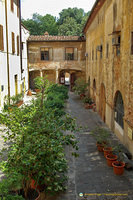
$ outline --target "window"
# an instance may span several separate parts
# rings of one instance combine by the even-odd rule
[[[52,48],[48,48],[44,47],[45,48],[41,48],[41,60],[52,60]]]
[[[12,33],[12,54],[16,53],[15,52],[15,36],[13,32]]]
[[[3,51],[4,49],[4,44],[3,31],[3,27],[4,26],[0,25],[0,50]]]
[[[96,61],[97,59],[97,48],[96,50]]]
[[[77,48],[66,48],[65,51],[65,60],[77,60]]]
[[[17,56],[19,56],[19,36],[17,36]]]
[[[92,50],[92,60],[94,60],[94,50]]]
[[[100,57],[102,60],[103,54],[103,48],[101,44],[100,49]]]
[[[115,115],[115,120],[123,129],[124,125],[123,123],[124,111],[124,106],[122,96],[120,92],[119,91],[116,93],[115,102],[115,109],[114,107]]]
[[[11,11],[14,12],[14,0],[10,0],[11,6]]]
[[[131,32],[131,55],[133,55],[133,32]]]
[[[108,58],[109,54],[109,44],[107,42],[106,49],[106,58]]]
[[[116,37],[117,40],[116,45],[116,55],[119,56],[120,54],[120,49],[121,37],[119,35],[117,39]]]

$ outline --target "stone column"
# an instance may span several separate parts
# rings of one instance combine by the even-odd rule
[[[58,79],[59,71],[58,73],[58,68],[56,66],[56,83],[60,82],[59,81]]]

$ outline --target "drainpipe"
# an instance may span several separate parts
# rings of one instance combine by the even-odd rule
[[[8,77],[8,97],[10,97],[10,78],[9,64],[9,52],[8,39],[8,24],[7,11],[7,0],[5,0],[5,15],[6,29],[6,42],[7,46],[6,44],[7,48],[7,71],[8,75],[7,73]],[[9,104],[10,102],[10,98],[9,99]]]

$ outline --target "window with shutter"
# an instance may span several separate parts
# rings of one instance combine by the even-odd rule
[[[78,49],[76,48],[74,48],[74,60],[78,60]]]
[[[133,55],[133,32],[131,32],[131,55]]]
[[[65,60],[77,60],[78,58],[78,49],[76,48],[69,48],[71,47],[65,49]]]
[[[41,48],[41,60],[49,60],[49,48]]]
[[[0,50],[3,51],[4,49],[4,44],[3,31],[3,27],[4,26],[0,25]]]
[[[14,0],[10,0],[11,6],[11,11],[14,12]]]
[[[15,37],[13,31],[12,33],[12,54],[16,53],[15,52]]]
[[[19,36],[17,36],[17,54],[19,57]]]

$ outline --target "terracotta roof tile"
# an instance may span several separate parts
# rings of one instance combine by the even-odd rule
[[[30,37],[29,35],[28,41],[84,41],[85,40],[84,37],[76,36],[58,36],[44,35],[39,35],[35,36],[31,35]]]

